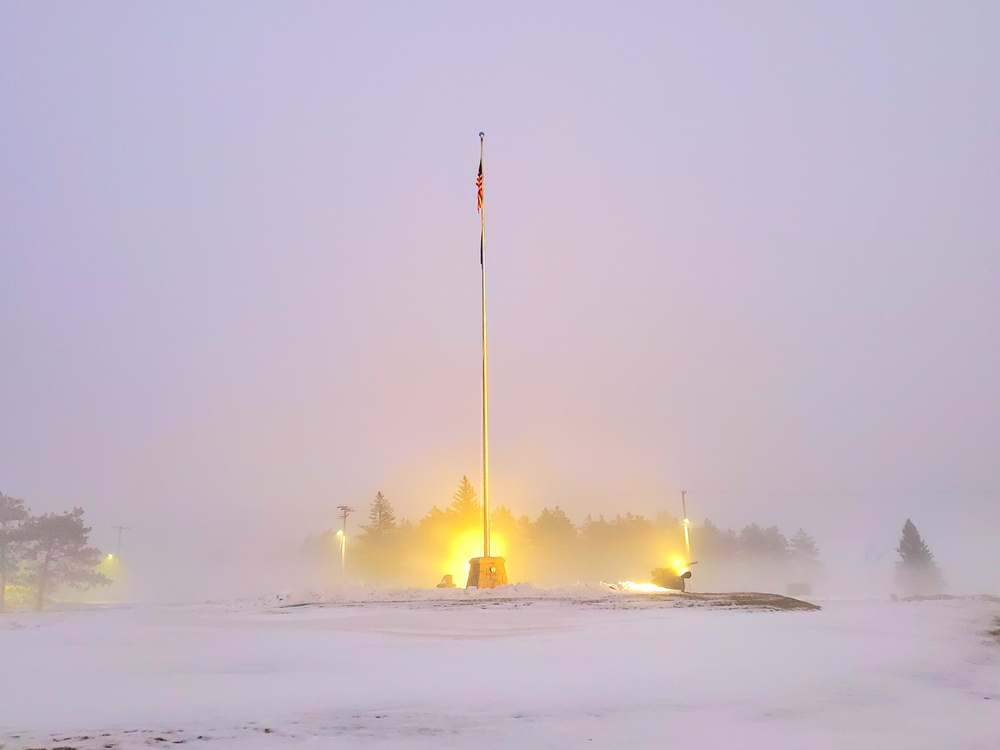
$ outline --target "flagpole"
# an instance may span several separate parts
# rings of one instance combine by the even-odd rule
[[[486,276],[485,257],[485,209],[483,185],[484,134],[480,131],[480,162],[476,181],[477,187],[477,206],[481,219],[480,255],[482,287],[482,430],[483,460],[482,473],[483,513],[483,556],[469,559],[469,573],[467,588],[494,588],[508,583],[504,557],[491,557],[490,539],[489,468],[488,419],[488,358]]]
[[[481,224],[481,267],[482,289],[482,399],[483,413],[482,418],[483,440],[483,538],[484,557],[490,557],[489,496],[489,455],[488,432],[488,360],[486,300],[486,276],[484,251],[485,247],[485,201],[483,200],[480,208]],[[480,172],[480,182],[482,177],[484,150],[484,133],[480,132],[481,149]],[[480,194],[483,195],[483,187],[480,183]]]

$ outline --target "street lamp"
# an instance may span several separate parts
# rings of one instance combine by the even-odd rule
[[[337,536],[340,538],[342,570],[342,577],[346,575],[345,558],[346,560],[346,524],[348,515],[355,511],[352,507],[345,505],[341,505],[337,507],[341,512],[342,529],[337,532]]]
[[[346,559],[346,535],[343,529],[337,531],[336,535],[340,543],[342,576],[346,575],[345,561]]]
[[[690,521],[687,515],[686,506],[686,491],[681,490],[682,500],[683,527],[687,560],[689,565],[691,561],[691,555],[689,529]]]

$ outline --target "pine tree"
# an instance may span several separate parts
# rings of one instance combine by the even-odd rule
[[[550,553],[563,554],[575,545],[578,539],[578,533],[572,522],[567,515],[558,505],[551,509],[543,508],[537,520],[533,523],[531,531],[531,542],[536,548],[543,549]]]
[[[29,572],[27,580],[36,587],[36,610],[41,610],[48,596],[57,586],[65,584],[82,589],[97,585],[107,585],[112,581],[94,569],[102,558],[99,549],[87,546],[91,528],[83,524],[83,508],[76,508],[72,511],[61,514],[48,514],[27,519],[22,527],[26,545],[25,560],[29,561]]]
[[[398,574],[400,568],[399,529],[395,520],[395,512],[390,503],[379,490],[370,505],[369,518],[370,523],[362,527],[362,532],[358,539],[357,553],[354,565],[357,570],[377,581],[381,582],[392,578]]]
[[[691,535],[698,539],[698,549],[696,557],[700,560],[704,560],[717,567],[724,565],[733,561],[739,556],[739,540],[735,532],[730,529],[723,531],[707,518],[701,526],[693,530]]]
[[[17,572],[20,560],[23,553],[23,540],[22,525],[29,515],[22,500],[7,496],[0,492],[0,612],[4,612],[6,607],[6,590],[7,586]]]
[[[741,531],[738,538],[739,542],[738,550],[741,561],[746,562],[759,559],[763,556],[764,543],[763,539],[764,531],[757,523],[753,523],[744,527]]]
[[[494,543],[498,540],[502,540],[505,554],[512,555],[521,546],[520,531],[517,520],[511,511],[504,506],[500,505],[492,510],[490,518],[491,535]]]
[[[797,581],[803,583],[813,583],[818,575],[821,565],[819,561],[819,552],[814,538],[800,527],[790,541],[789,548],[794,573]]]
[[[368,536],[378,538],[385,538],[393,534],[396,530],[395,513],[390,503],[379,490],[371,503],[369,515],[369,525],[361,527]]]
[[[780,562],[788,559],[788,542],[779,529],[774,526],[762,529],[758,524],[754,523],[745,527],[741,532],[739,538],[740,553],[745,561],[761,561]]]
[[[818,560],[819,552],[814,538],[800,527],[790,541],[789,546],[790,553],[793,559],[801,561],[810,560]]]
[[[571,520],[558,505],[551,509],[543,508],[537,519],[527,526],[526,544],[523,554],[524,563],[518,562],[533,571],[531,579],[545,585],[550,585],[574,580],[578,569],[577,556],[579,535]]]
[[[467,477],[463,475],[458,487],[446,512],[458,527],[480,524],[482,523],[482,509],[474,488]]]
[[[905,596],[922,596],[940,593],[944,588],[941,572],[933,556],[912,521],[907,519],[903,527],[899,545],[896,550],[900,557],[895,566],[895,579],[898,590]]]

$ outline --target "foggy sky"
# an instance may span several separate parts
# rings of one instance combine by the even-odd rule
[[[410,519],[447,503],[462,474],[480,483],[478,223],[474,186],[480,130],[486,131],[492,500],[528,516],[558,504],[578,523],[588,514],[679,512],[679,490],[687,489],[691,519],[736,528],[751,522],[813,532],[826,559],[861,567],[864,555],[892,553],[905,518],[913,519],[954,584],[1000,589],[1000,9],[995,3],[673,4],[323,4],[55,4],[7,2],[0,15],[0,491],[24,498],[36,513],[84,506],[96,545],[113,550],[120,523],[131,555],[149,565],[181,552],[193,570],[221,548],[242,548],[247,559],[330,526],[342,502],[363,511],[379,489]]]

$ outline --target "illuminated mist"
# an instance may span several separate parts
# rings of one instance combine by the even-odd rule
[[[185,600],[352,584],[435,586],[446,573],[462,586],[466,560],[481,553],[476,511],[450,507],[462,474],[480,484],[480,266],[475,184],[481,131],[486,133],[485,190],[489,278],[491,499],[496,552],[507,557],[509,579],[544,585],[626,579],[641,583],[683,553],[681,491],[688,490],[694,589],[784,588],[804,575],[765,553],[746,557],[731,537],[812,535],[822,564],[812,589],[823,595],[888,596],[901,527],[911,518],[937,559],[950,592],[1000,592],[1000,210],[1000,66],[1000,6],[994,3],[525,5],[319,4],[54,4],[0,4],[0,489],[41,514],[83,507],[94,547],[116,554],[116,585],[90,595],[121,600]],[[392,503],[398,530],[379,556],[362,530],[378,490]],[[339,573],[339,505],[348,505],[346,575]]]

